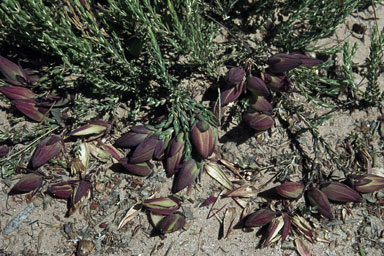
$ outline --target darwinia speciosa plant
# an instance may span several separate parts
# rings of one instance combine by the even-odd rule
[[[298,206],[300,200],[305,202],[310,214],[317,217],[332,220],[335,216],[331,203],[361,202],[363,193],[370,193],[384,188],[384,177],[371,174],[351,174],[344,180],[333,180],[314,169],[308,176],[298,181],[287,180],[272,189],[260,192],[252,183],[243,179],[233,164],[218,158],[215,151],[219,145],[220,124],[225,115],[227,105],[239,103],[243,122],[255,131],[255,136],[268,131],[275,125],[275,104],[271,99],[283,94],[288,97],[297,91],[289,76],[289,71],[304,66],[310,67],[322,64],[319,60],[298,52],[275,54],[255,68],[252,64],[230,68],[226,77],[226,87],[209,107],[193,99],[187,89],[181,89],[176,75],[170,75],[169,59],[164,59],[164,51],[160,45],[172,48],[178,54],[187,54],[193,67],[199,68],[212,57],[212,24],[203,24],[196,1],[145,1],[145,7],[138,1],[111,1],[108,7],[95,1],[64,1],[60,6],[65,11],[59,12],[40,1],[26,1],[26,9],[36,12],[31,22],[20,23],[26,11],[16,12],[19,6],[12,1],[6,1],[0,7],[0,15],[10,22],[4,33],[17,33],[20,44],[30,43],[34,50],[39,49],[53,58],[52,63],[62,61],[56,68],[45,67],[38,71],[33,71],[0,55],[0,71],[3,77],[0,92],[8,99],[14,113],[23,115],[36,124],[45,124],[49,129],[41,133],[27,148],[34,150],[21,172],[21,176],[9,190],[10,195],[28,193],[33,196],[42,190],[54,198],[68,201],[66,216],[71,216],[91,198],[99,172],[90,162],[110,163],[121,172],[145,179],[151,179],[155,171],[163,171],[173,182],[168,194],[153,198],[146,198],[130,209],[134,211],[146,211],[157,233],[163,235],[182,229],[186,223],[186,218],[180,209],[187,193],[197,185],[204,171],[224,188],[221,194],[208,197],[199,207],[212,206],[208,219],[219,212],[214,206],[222,200],[229,200],[241,208],[242,213],[237,215],[235,207],[219,208],[224,211],[223,228],[225,237],[229,236],[237,221],[245,229],[267,225],[262,247],[296,234],[312,242],[316,242],[316,231],[309,218]],[[115,139],[111,138],[111,131],[116,128],[114,121],[85,118],[89,107],[81,100],[84,86],[94,95],[106,97],[108,103],[101,108],[113,111],[116,103],[123,99],[122,92],[128,93],[133,99],[132,116],[145,106],[162,112],[152,122],[141,122],[130,127],[128,132]],[[272,203],[260,205],[258,209],[250,209],[249,202],[257,196],[268,198]],[[67,173],[47,174],[45,168],[52,162],[62,167]],[[25,24],[31,31],[31,38],[21,33],[20,24]],[[0,146],[0,156],[8,158],[8,147]],[[380,47],[382,40],[378,40],[375,45],[377,57],[381,55]],[[229,177],[223,169],[223,165],[232,171],[236,177]],[[276,36],[282,35],[280,27],[273,28]],[[378,73],[378,63],[373,63],[371,69]],[[181,9],[187,20],[183,21],[177,7]],[[121,221],[119,228],[127,223],[128,216]],[[306,41],[310,40],[315,33],[307,33]],[[358,1],[347,1],[349,5],[357,5]],[[58,31],[47,29],[49,23]],[[45,82],[50,83],[54,88],[43,86]],[[154,169],[154,163],[162,167]],[[292,24],[301,24],[291,19]],[[117,24],[116,20],[122,20],[122,24]]]
[[[258,76],[253,74],[251,66],[230,68],[226,78],[228,88],[222,91],[213,106],[213,112],[203,105],[188,97],[185,92],[172,91],[173,96],[165,103],[167,113],[160,117],[158,124],[147,124],[134,126],[111,145],[102,141],[111,131],[111,124],[100,120],[90,121],[84,125],[60,135],[50,135],[41,140],[37,146],[25,174],[11,188],[10,195],[38,191],[43,185],[44,180],[49,182],[47,193],[56,198],[68,200],[68,216],[72,215],[86,200],[90,199],[93,186],[93,175],[88,168],[91,155],[102,161],[113,161],[125,172],[135,176],[150,178],[154,170],[153,161],[162,162],[166,176],[174,180],[169,196],[145,199],[140,206],[148,212],[156,231],[162,235],[182,229],[186,222],[185,216],[179,211],[182,204],[182,193],[187,187],[192,188],[203,170],[226,189],[221,195],[209,197],[201,206],[214,205],[223,198],[231,199],[244,209],[238,222],[245,228],[250,228],[268,225],[262,245],[266,246],[280,239],[284,242],[290,234],[299,234],[312,243],[316,241],[316,233],[309,220],[304,217],[296,207],[296,202],[304,197],[313,214],[318,214],[330,220],[334,218],[330,202],[359,202],[363,199],[359,193],[368,193],[384,188],[384,178],[373,174],[350,175],[344,183],[331,180],[324,180],[321,173],[312,175],[315,179],[294,182],[287,180],[282,184],[258,194],[251,183],[238,185],[225,174],[217,160],[212,157],[218,142],[218,124],[229,103],[247,99],[249,107],[243,111],[243,121],[254,130],[256,135],[269,130],[274,125],[273,106],[269,100],[274,92],[292,94],[295,90],[286,72],[303,65],[310,66],[321,64],[321,61],[299,53],[273,55],[267,61],[268,68]],[[0,91],[13,102],[19,111],[34,121],[41,122],[45,117],[49,118],[50,112],[53,108],[65,105],[66,100],[52,94],[42,98],[36,97],[30,87],[37,75],[30,76],[31,72],[1,56],[0,70],[9,86],[1,87]],[[70,174],[76,178],[66,181],[53,181],[39,169],[50,160],[62,153],[69,138],[82,138],[69,165]],[[273,198],[278,201],[273,210],[265,206],[248,215],[247,199],[257,196]],[[233,227],[233,218],[230,224],[226,224],[225,236],[228,237]],[[224,216],[235,216],[233,208],[227,208]],[[227,167],[231,165],[223,161]]]

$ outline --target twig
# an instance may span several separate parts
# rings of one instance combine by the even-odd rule
[[[327,223],[326,226],[333,226],[346,224],[350,224],[359,222],[363,219],[349,219],[351,220],[347,220],[343,222],[344,221],[335,221]]]

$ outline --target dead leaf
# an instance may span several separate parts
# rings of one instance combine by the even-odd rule
[[[300,256],[311,256],[311,253],[308,248],[305,244],[303,240],[301,238],[297,238],[296,240],[295,238],[295,244],[298,252]]]
[[[126,214],[120,223],[117,229],[119,230],[120,229],[125,225],[131,220],[138,215],[140,211],[142,206],[141,203],[137,203],[131,207]]]

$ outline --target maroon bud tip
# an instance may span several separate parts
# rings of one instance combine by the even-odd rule
[[[176,193],[180,191],[194,182],[200,172],[200,170],[197,165],[195,161],[196,160],[190,159],[188,161],[184,162],[181,166],[179,171],[178,171],[174,181],[174,185],[172,189],[172,193]]]
[[[300,183],[292,182],[291,182],[288,181],[283,184],[276,187],[275,186],[276,193],[283,197],[290,199],[296,199],[302,195],[304,189],[304,185]]]
[[[256,227],[265,225],[269,223],[276,217],[276,213],[268,209],[261,209],[247,216],[244,224],[245,224],[246,227]]]
[[[263,80],[257,77],[254,77],[250,75],[247,78],[247,90],[251,92],[254,96],[260,96],[265,97],[269,96],[270,93],[266,85]]]
[[[331,220],[333,217],[330,204],[326,195],[320,190],[314,187],[307,191],[307,197],[311,205],[315,207],[320,214]]]
[[[256,112],[249,112],[251,113],[246,113],[243,117],[244,121],[252,128],[256,131],[259,132],[265,131],[269,129],[273,126],[274,123],[273,118],[268,115]]]
[[[245,75],[245,72],[243,68],[239,67],[233,67],[228,71],[226,79],[228,84],[232,85],[236,85],[241,83]]]
[[[275,73],[279,73],[288,71],[297,67],[301,65],[302,61],[298,57],[291,55],[280,53],[269,58],[267,62],[271,71]]]
[[[330,200],[338,202],[348,202],[361,201],[362,199],[361,195],[357,192],[351,188],[344,184],[337,182],[329,182],[321,185],[321,190]]]
[[[11,192],[12,193],[24,193],[29,192],[39,187],[41,187],[43,180],[41,176],[34,173],[29,173],[25,175],[12,187]]]
[[[24,87],[14,86],[8,86],[6,87],[0,87],[0,92],[2,93],[8,98],[12,100],[29,99],[34,99],[35,96],[33,92],[29,89]]]
[[[60,153],[63,147],[63,145],[62,138],[58,136],[54,135],[48,137],[41,141],[37,147],[35,152],[31,160],[31,164],[32,168],[36,169],[40,167],[41,166]]]
[[[141,163],[135,164],[129,163],[127,158],[121,158],[119,161],[119,162],[124,168],[126,170],[131,174],[144,177],[149,175],[153,172],[152,171],[147,163]]]
[[[174,232],[180,229],[185,225],[186,221],[184,215],[178,212],[165,216],[163,219],[162,218],[159,222],[156,227],[156,228],[160,233],[165,234]]]
[[[36,106],[36,101],[33,99],[20,99],[18,100],[14,100],[13,102],[16,108],[22,113],[26,116],[35,121],[40,122],[44,119],[45,115],[39,111],[39,110]]]
[[[202,121],[198,120],[200,121],[196,121],[191,130],[192,143],[194,146],[197,152],[204,158],[208,158],[213,152],[216,145],[216,131],[211,127],[207,121]]]

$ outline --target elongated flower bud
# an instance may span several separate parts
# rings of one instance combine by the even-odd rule
[[[322,215],[329,219],[333,219],[333,216],[330,204],[326,195],[320,190],[314,187],[307,191],[307,197],[311,205],[317,207],[317,211]]]
[[[144,126],[133,126],[129,132],[124,134],[118,139],[116,141],[114,144],[115,147],[121,148],[125,148],[134,147],[138,145],[142,142],[143,142],[145,138],[147,138],[151,131]]]
[[[221,104],[222,107],[228,105],[229,103],[234,101],[237,100],[243,91],[244,89],[244,85],[245,84],[241,83],[233,87],[222,92],[220,100]]]
[[[244,224],[245,224],[246,227],[256,227],[265,225],[269,223],[276,217],[276,213],[268,209],[261,209],[247,216]]]
[[[135,164],[129,163],[127,158],[121,158],[119,161],[120,164],[130,173],[138,176],[142,176],[142,177],[150,175],[152,172],[152,171],[149,166],[146,162]]]
[[[372,174],[363,174],[365,175],[360,175],[352,177],[351,178],[353,181],[353,186],[355,190],[361,193],[371,193],[373,192],[384,188],[384,177]]]
[[[251,128],[258,132],[266,131],[272,127],[274,123],[273,118],[268,115],[256,112],[249,112],[245,114],[244,113],[243,119]]]
[[[244,78],[245,74],[245,72],[243,68],[239,67],[233,67],[228,71],[226,79],[227,83],[231,85],[236,85],[241,83]]]
[[[167,135],[163,135],[163,137],[161,140],[160,137],[154,151],[153,158],[156,160],[162,160],[165,154],[164,154],[166,150],[171,139],[171,134]]]
[[[292,83],[288,77],[284,75],[271,75],[265,72],[261,74],[262,78],[266,84],[269,89],[274,91],[281,92],[289,92],[291,89],[291,85]]]
[[[180,205],[180,203],[178,199],[172,196],[168,197],[163,197],[150,199],[144,200],[143,205],[144,206],[150,211],[157,214],[166,215],[171,214],[175,212],[179,209]]]
[[[288,235],[291,230],[292,223],[289,215],[287,214],[289,213],[284,212],[282,216],[283,216],[284,224],[284,226],[282,232],[282,244],[285,241]]]
[[[40,167],[41,166],[60,153],[63,148],[63,142],[61,137],[54,135],[48,137],[41,141],[37,147],[35,152],[31,160],[31,164],[32,168],[36,169]]]
[[[183,163],[180,168],[175,178],[174,183],[172,190],[173,193],[176,193],[180,191],[194,182],[200,172],[200,168],[197,165],[194,159],[189,159],[189,160]]]
[[[260,96],[265,97],[269,96],[270,93],[266,85],[262,79],[249,75],[247,78],[247,90],[251,92],[254,96]]]
[[[321,190],[330,200],[338,202],[348,202],[361,201],[362,199],[361,195],[357,192],[351,188],[344,184],[337,182],[329,182],[321,185]]]
[[[26,116],[35,121],[40,122],[44,119],[45,115],[39,111],[39,109],[36,105],[36,100],[32,99],[19,99],[17,100],[13,100],[13,102],[16,108],[17,109]]]
[[[202,121],[198,120],[200,121],[196,121],[191,130],[191,132],[192,142],[196,150],[203,158],[207,158],[213,153],[216,143],[216,134],[215,130],[211,127],[207,121]]]
[[[102,134],[109,128],[109,124],[103,121],[99,120],[94,120],[96,121],[90,121],[89,123],[74,130],[69,134],[72,136],[79,136],[94,135],[98,135]]]
[[[53,196],[58,198],[67,199],[71,198],[71,197],[73,193],[73,188],[71,183],[69,182],[59,182],[61,183],[54,184],[50,186],[48,190]]]
[[[42,177],[41,176],[34,173],[29,173],[25,175],[12,187],[11,192],[12,193],[24,193],[29,192],[41,186],[43,181]]]
[[[14,86],[9,86],[5,87],[0,87],[0,92],[2,93],[8,98],[12,100],[29,99],[34,99],[35,95],[30,89],[24,87]]]
[[[170,233],[174,232],[180,229],[185,225],[186,221],[184,215],[181,213],[177,212],[166,216],[162,219],[159,222],[156,226],[156,228],[159,232],[163,234]]]
[[[131,158],[130,156],[129,162],[133,164],[140,163],[151,160],[154,154],[156,147],[159,142],[158,135],[152,135],[148,137],[138,145],[132,153]]]
[[[271,116],[273,108],[270,102],[264,98],[262,97],[257,97],[257,98],[254,102],[250,107],[252,109]]]
[[[20,66],[5,58],[1,56],[0,57],[0,71],[4,76],[6,78],[6,82],[10,83],[14,85],[21,85],[26,82],[28,78],[23,70]]]
[[[288,71],[297,67],[301,65],[302,61],[298,57],[291,55],[280,53],[269,58],[267,62],[271,71],[275,73],[280,73]]]
[[[173,138],[169,144],[167,151],[167,156],[165,160],[165,169],[168,177],[169,177],[173,176],[176,172],[182,158],[185,144],[184,141],[184,133],[180,133],[176,136],[178,137]]]
[[[285,183],[276,187],[275,186],[276,193],[285,198],[292,199],[296,199],[302,195],[304,189],[304,185],[300,183],[286,181]]]
[[[299,58],[302,62],[302,64],[300,65],[307,66],[311,66],[318,65],[323,63],[323,61],[306,55],[298,53],[290,53],[289,55],[295,56],[295,57]]]

